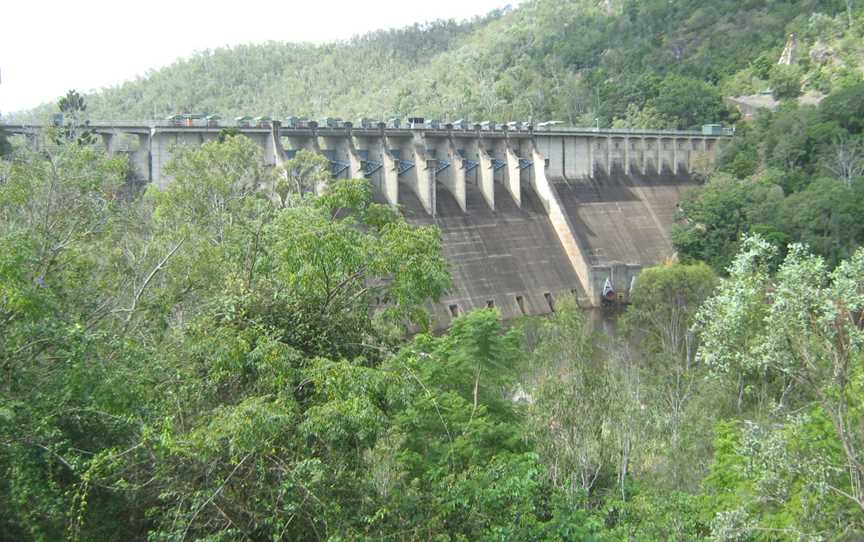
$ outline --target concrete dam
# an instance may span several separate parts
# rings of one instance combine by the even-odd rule
[[[682,192],[695,184],[690,178],[695,164],[713,162],[729,136],[691,131],[653,131],[554,129],[489,129],[420,125],[404,128],[378,126],[354,128],[349,122],[339,126],[284,127],[274,122],[263,126],[234,128],[260,145],[265,163],[276,166],[304,149],[327,157],[334,178],[368,178],[379,202],[399,207],[409,223],[438,225],[454,283],[451,292],[430,307],[438,325],[445,328],[454,317],[476,308],[497,307],[505,318],[550,313],[561,296],[576,295],[583,307],[597,307],[610,298],[626,302],[640,269],[662,262],[674,254],[669,234]],[[162,173],[175,144],[197,145],[217,138],[223,127],[117,123],[90,125],[110,153],[127,154],[135,178],[165,187],[171,180]],[[40,126],[6,125],[4,130],[35,140]]]

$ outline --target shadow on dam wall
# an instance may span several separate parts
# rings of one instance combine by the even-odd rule
[[[518,208],[503,185],[495,183],[495,211],[490,209],[477,187],[469,183],[467,187],[467,213],[463,213],[453,196],[444,188],[439,186],[437,192],[437,215],[434,219],[428,215],[415,195],[408,190],[400,190],[402,211],[410,223],[421,225],[435,224],[441,229],[444,253],[449,263],[453,284],[451,291],[431,307],[438,327],[445,327],[453,317],[474,309],[495,306],[506,319],[527,315],[548,314],[555,299],[579,290],[580,284],[543,207],[533,190],[523,187],[522,208]]]
[[[444,253],[449,263],[453,284],[450,292],[431,307],[438,328],[447,327],[453,317],[474,309],[495,306],[506,320],[526,315],[547,314],[552,311],[556,300],[568,295],[585,296],[585,292],[540,200],[528,183],[522,182],[522,208],[518,207],[503,185],[495,182],[495,211],[490,209],[476,186],[467,184],[467,213],[463,213],[455,199],[444,186],[437,186],[437,217],[430,217],[413,191],[403,186],[399,193],[401,210],[408,221],[416,225],[436,225],[441,229]],[[696,184],[684,175],[642,175],[634,171],[628,176],[613,170],[613,175],[597,174],[594,179],[551,179],[578,242],[592,267],[625,263],[649,266],[662,262],[673,254],[669,233],[681,194]]]
[[[635,264],[645,267],[660,263],[673,255],[670,233],[678,205],[685,191],[696,185],[686,174],[674,175],[666,170],[663,174],[643,175],[633,168],[628,176],[621,170],[614,169],[611,175],[599,172],[591,179],[566,180],[561,178],[551,179],[589,265]]]

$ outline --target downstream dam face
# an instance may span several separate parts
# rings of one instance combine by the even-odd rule
[[[275,122],[264,125],[231,127],[259,144],[265,163],[275,166],[291,158],[302,148],[327,157],[334,178],[367,178],[373,186],[376,200],[399,208],[411,224],[439,226],[454,285],[450,292],[431,306],[438,327],[446,327],[454,317],[476,308],[497,307],[505,318],[550,313],[562,296],[575,295],[583,306],[596,307],[608,300],[627,301],[640,270],[674,256],[669,234],[682,192],[695,184],[690,175],[697,164],[710,165],[729,136],[688,131],[543,129],[471,129],[414,124],[411,128],[354,127],[349,123],[323,128],[313,123],[288,129]],[[126,153],[136,179],[165,186],[172,180],[162,173],[175,145],[197,145],[217,138],[224,126],[182,126],[152,123],[90,124],[110,153]],[[8,125],[1,128],[35,142],[40,126]]]

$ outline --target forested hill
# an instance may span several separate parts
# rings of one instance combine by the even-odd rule
[[[442,21],[396,30],[374,32],[348,41],[318,46],[275,42],[206,51],[135,80],[87,97],[92,119],[155,119],[181,111],[217,113],[226,116],[245,114],[337,116],[349,119],[417,114],[433,117],[485,119],[557,119],[576,124],[593,124],[596,117],[604,124],[687,126],[726,118],[721,96],[755,93],[769,88],[770,69],[781,54],[787,35],[794,32],[801,37],[801,56],[807,61],[800,76],[806,89],[830,92],[836,72],[825,75],[808,62],[807,51],[846,19],[848,2],[837,0],[530,0],[514,9],[504,9],[467,22]],[[48,105],[33,114],[46,114]]]

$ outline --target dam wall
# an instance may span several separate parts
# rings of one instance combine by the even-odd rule
[[[422,125],[396,129],[383,124],[355,129],[349,122],[337,127],[319,127],[314,123],[298,128],[285,128],[275,121],[272,125],[233,128],[259,144],[265,164],[277,166],[303,149],[323,155],[329,161],[333,178],[368,178],[378,202],[400,208],[409,223],[439,226],[453,279],[453,289],[431,307],[439,326],[444,327],[457,315],[481,307],[497,307],[505,317],[550,313],[563,295],[576,295],[582,305],[593,308],[609,302],[626,302],[640,269],[675,257],[669,234],[682,193],[696,184],[691,177],[695,165],[713,162],[729,136],[688,131],[544,129],[471,129]],[[219,137],[221,128],[129,124],[91,125],[109,153],[127,153],[135,178],[164,188],[171,180],[164,170],[177,145],[200,145]],[[25,135],[30,141],[41,126],[4,126],[8,132]]]

